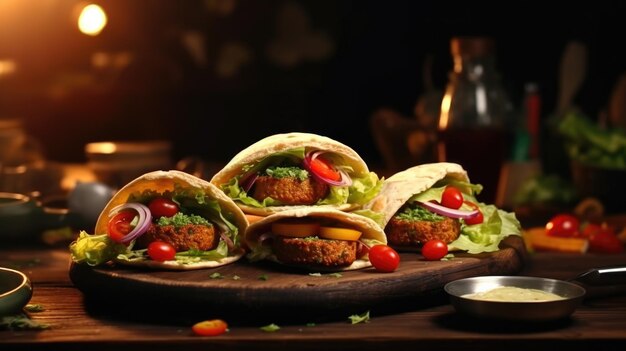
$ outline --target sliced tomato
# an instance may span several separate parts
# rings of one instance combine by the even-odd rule
[[[330,163],[320,157],[314,158],[316,159],[311,159],[310,164],[311,171],[315,173],[323,178],[329,179],[335,181],[341,180],[341,174],[332,167]]]
[[[213,320],[208,320],[197,323],[192,326],[192,330],[196,335],[205,336],[215,336],[220,335],[226,332],[228,327],[227,323],[220,319],[215,319]]]
[[[131,210],[126,211],[121,211],[113,216],[109,221],[107,227],[109,236],[113,241],[117,242],[121,242],[125,235],[131,232],[134,227],[131,223],[136,216],[135,212]]]
[[[273,223],[271,227],[272,233],[279,235],[291,237],[303,237],[314,236],[318,235],[320,227],[319,223],[306,223]]]
[[[352,229],[347,228],[329,227],[320,227],[319,234],[320,238],[339,240],[353,241],[357,241],[361,236],[362,232]]]
[[[469,225],[480,224],[484,222],[484,216],[478,205],[470,201],[465,200],[464,203],[476,210],[478,210],[478,214],[472,218],[464,219],[465,224]]]

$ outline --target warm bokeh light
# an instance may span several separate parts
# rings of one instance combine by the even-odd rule
[[[117,148],[116,144],[112,142],[95,142],[93,143],[89,143],[85,146],[85,150],[87,154],[111,154],[115,152],[116,152]]]
[[[15,72],[17,67],[15,61],[11,60],[4,60],[0,59],[0,76],[7,75],[11,74]]]
[[[78,20],[78,24],[79,30],[83,33],[88,35],[95,36],[99,34],[107,24],[107,18],[106,14],[103,9],[99,6],[95,4],[91,4],[84,7],[80,14]]]

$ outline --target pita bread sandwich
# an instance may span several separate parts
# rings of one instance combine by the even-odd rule
[[[249,222],[239,207],[217,187],[204,180],[183,172],[172,170],[146,173],[127,184],[118,191],[104,208],[97,221],[93,235],[81,231],[78,239],[70,245],[73,262],[95,265],[102,264],[110,261],[125,265],[177,270],[185,270],[214,267],[231,263],[241,258],[245,253],[241,246],[241,240]]]
[[[374,221],[368,218],[357,214],[345,212],[330,208],[308,207],[302,207],[276,213],[266,217],[250,225],[245,235],[245,242],[250,251],[247,257],[250,261],[269,260],[285,265],[301,268],[310,271],[334,271],[355,270],[371,266],[367,253],[369,247],[379,244],[386,244],[387,240],[381,227]]]
[[[475,253],[495,251],[499,249],[499,245],[503,238],[510,235],[521,235],[521,226],[514,213],[509,213],[491,205],[479,202],[476,196],[482,191],[482,185],[472,184],[466,171],[459,164],[442,162],[419,165],[397,173],[386,179],[379,194],[363,208],[382,213],[384,229],[390,246],[400,249],[417,251],[427,241],[437,239],[447,243],[449,250],[459,250]]]
[[[374,197],[380,189],[382,181],[374,172],[370,172],[365,162],[353,149],[342,143],[327,137],[308,133],[288,133],[269,136],[249,146],[235,155],[227,165],[213,176],[211,183],[221,188],[247,214],[264,216],[296,207],[309,206],[331,208],[347,211],[358,209]]]

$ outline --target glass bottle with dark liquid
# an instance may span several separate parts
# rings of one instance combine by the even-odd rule
[[[492,204],[495,200],[501,168],[508,157],[513,138],[512,121],[513,106],[500,82],[500,78],[495,66],[494,42],[491,38],[477,37],[459,37],[451,39],[451,51],[454,61],[454,68],[449,77],[449,81],[442,102],[438,125],[437,160],[458,163],[467,171],[472,183],[483,185],[483,190],[478,197],[479,201]]]

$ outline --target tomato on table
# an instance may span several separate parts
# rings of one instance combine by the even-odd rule
[[[148,245],[147,252],[149,257],[153,260],[161,262],[175,259],[176,249],[170,244],[166,242],[160,241],[153,241]]]
[[[398,253],[392,248],[390,246],[379,244],[371,247],[369,251],[369,258],[370,262],[374,267],[377,271],[384,272],[392,272],[396,270],[399,265],[400,261],[400,257]]]
[[[328,162],[318,156],[317,158],[310,160],[310,165],[311,171],[324,178],[332,180],[337,181],[341,180],[341,174],[332,167]]]
[[[463,205],[464,199],[462,193],[458,188],[451,186],[447,186],[444,190],[442,194],[441,205],[442,205],[448,208],[455,209],[459,209]]]
[[[227,331],[228,326],[226,322],[220,319],[214,319],[212,320],[208,320],[197,323],[192,326],[192,330],[196,335],[205,336],[215,336],[220,335]]]
[[[434,239],[426,242],[422,247],[421,252],[425,259],[430,261],[439,260],[446,256],[448,253],[448,246],[443,240]]]
[[[589,252],[602,253],[616,254],[624,252],[624,245],[615,233],[612,227],[590,223],[583,229],[583,235],[586,235],[589,241]]]
[[[117,242],[121,242],[126,235],[132,231],[134,227],[131,223],[137,214],[131,210],[127,210],[125,211],[121,211],[113,216],[109,221],[107,227],[107,232],[109,236],[113,241]]]
[[[579,235],[579,231],[580,223],[579,219],[573,215],[565,213],[561,213],[563,214],[558,214],[552,217],[546,225],[546,234],[550,236],[569,237],[575,237]]]
[[[171,217],[175,215],[179,210],[179,206],[173,200],[163,197],[156,197],[150,201],[148,207],[153,217]]]

